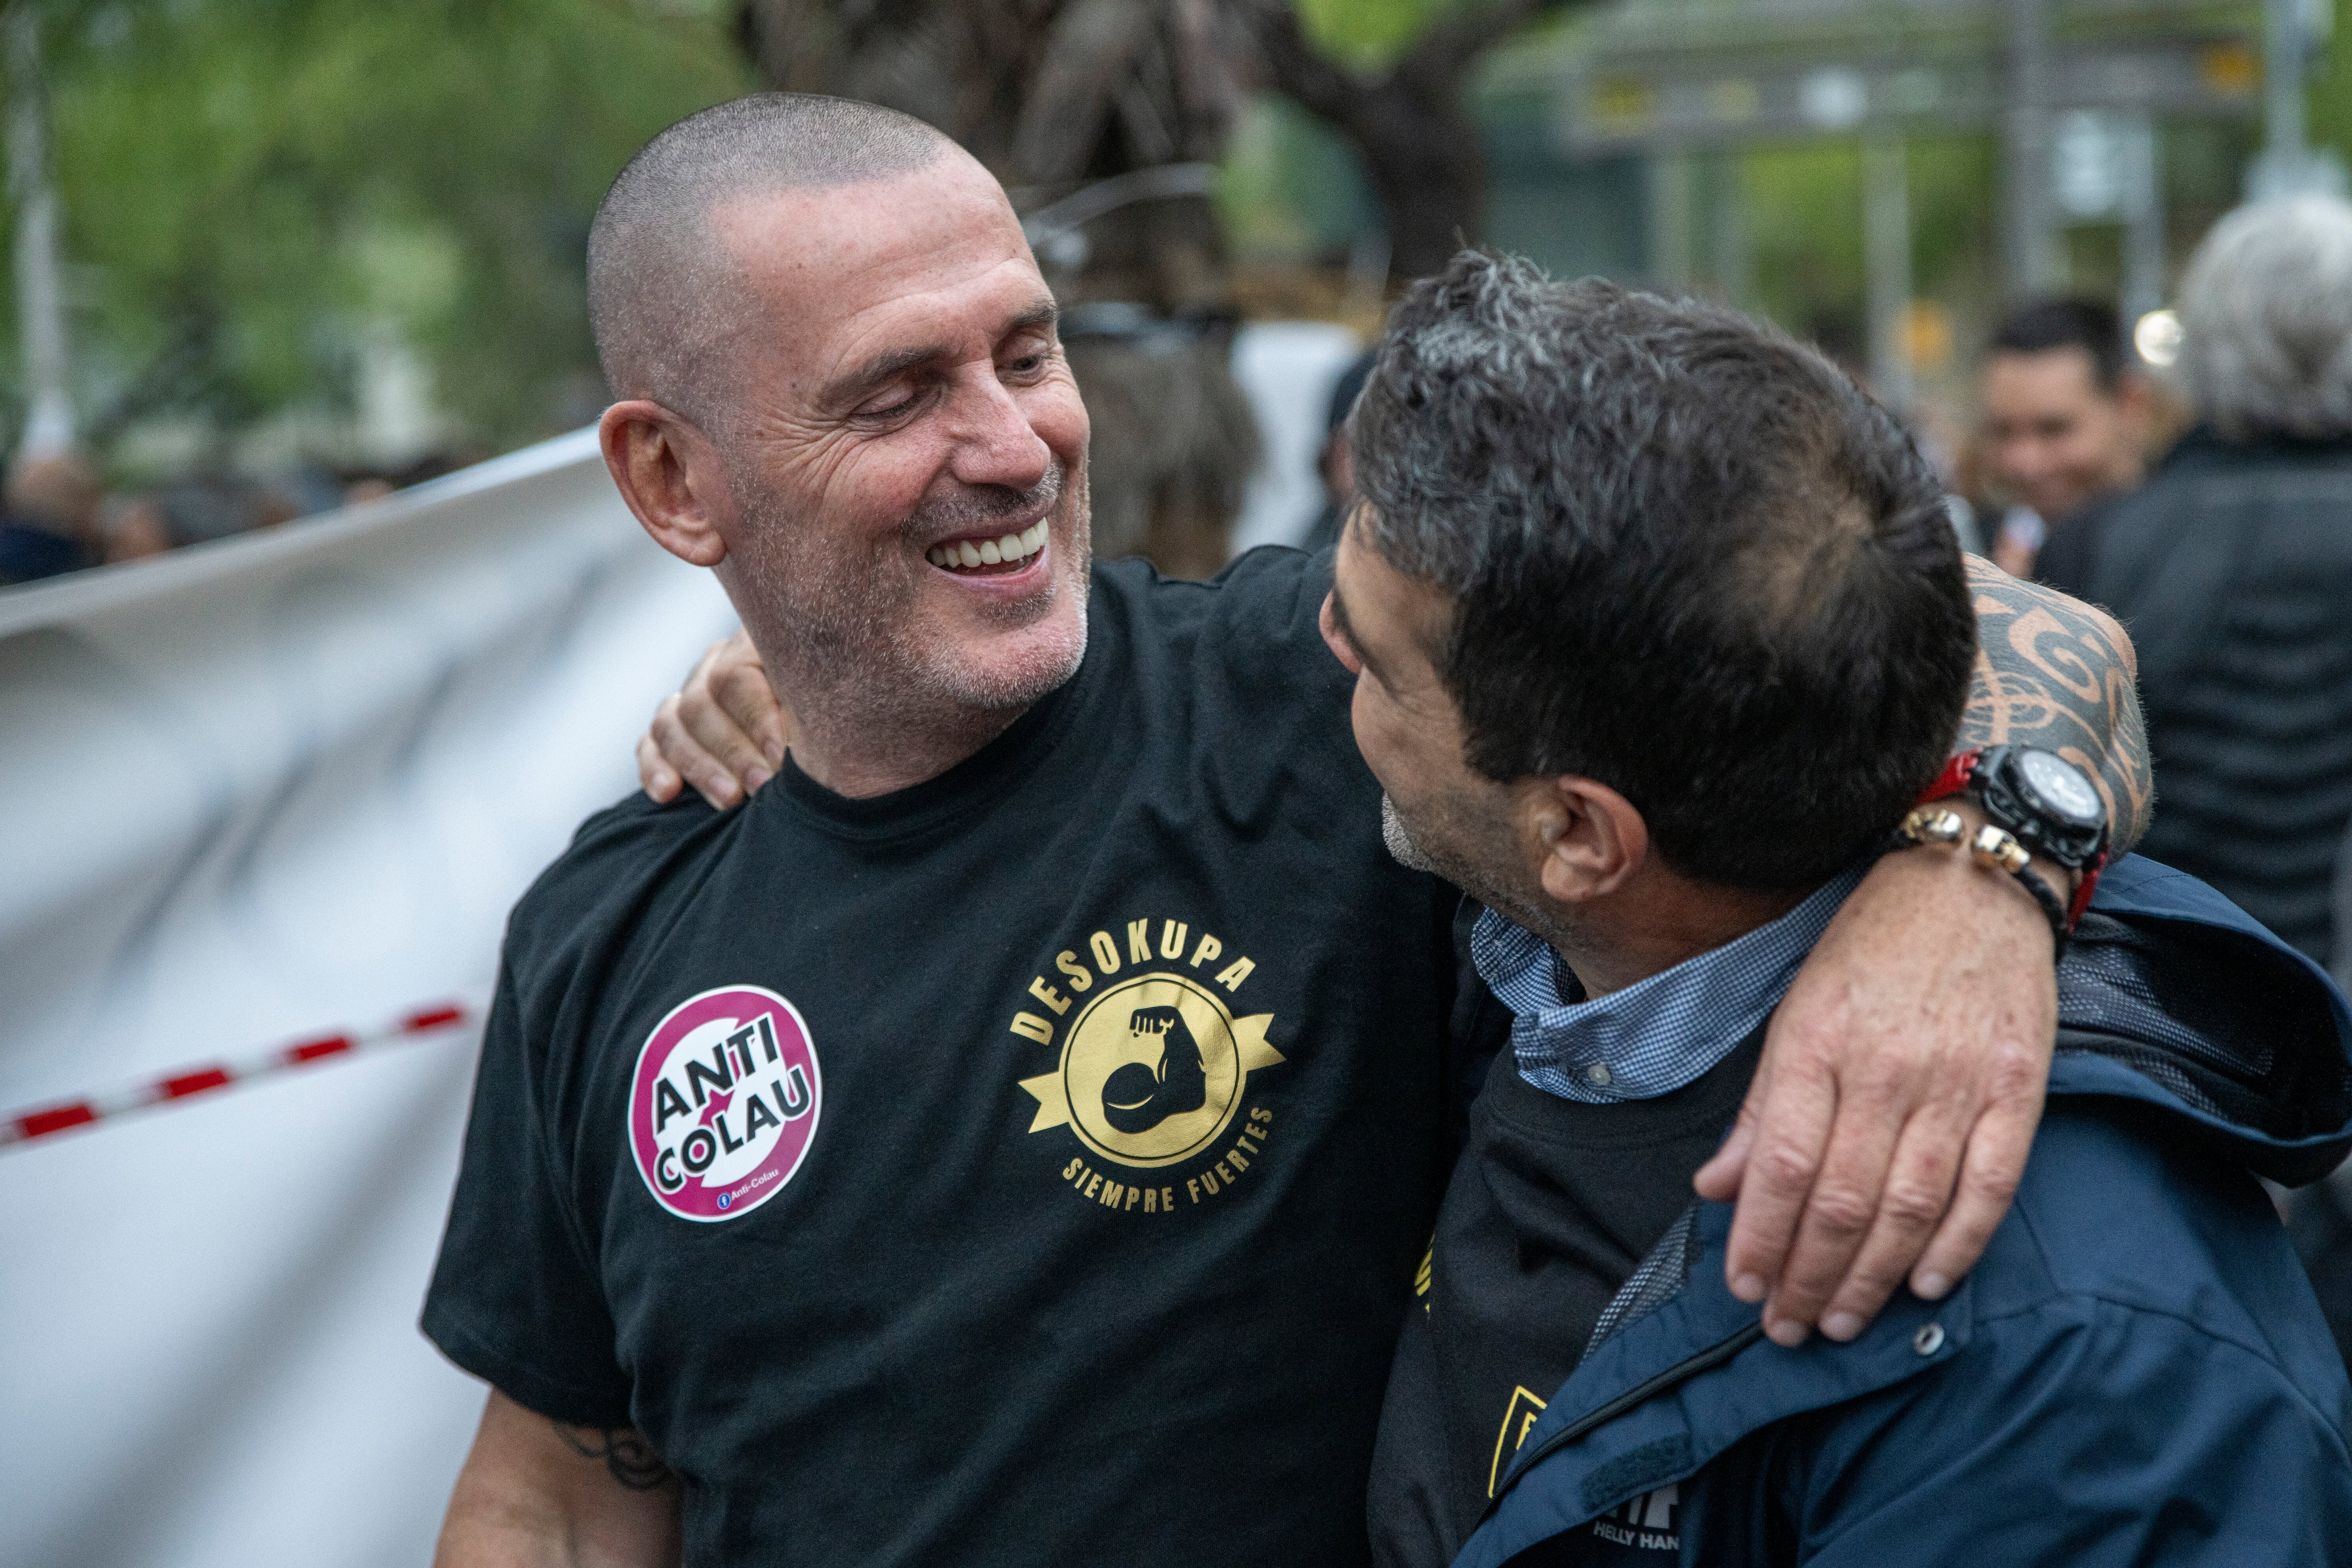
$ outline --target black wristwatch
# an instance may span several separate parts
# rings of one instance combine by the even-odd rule
[[[1925,804],[1909,814],[1889,840],[1890,847],[1937,843],[1961,846],[1982,864],[2012,876],[2042,908],[2051,925],[2056,954],[2063,958],[2074,928],[2089,903],[2107,853],[2107,817],[2104,800],[2083,772],[2052,752],[2036,748],[2007,745],[1956,754],[1921,798],[1926,804],[1959,792],[1975,800],[1990,822],[1970,837],[1959,815]],[[2065,903],[2029,866],[2036,854],[2080,877],[2072,904]]]
[[[1981,751],[1965,780],[1965,789],[1993,823],[2009,831],[2032,853],[2087,877],[2104,861],[2109,819],[2103,798],[2083,771],[2051,752],[2033,747],[2001,745]]]

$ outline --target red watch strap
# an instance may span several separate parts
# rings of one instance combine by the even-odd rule
[[[2077,889],[2068,911],[2068,925],[2070,930],[2075,927],[2089,906],[2099,878],[2109,858],[2109,852],[2103,848],[2096,858],[2083,869]]]
[[[1955,754],[1918,799],[1920,805],[1966,792],[1984,752],[1979,747]],[[2067,927],[2072,931],[2090,905],[2100,875],[2108,860],[2108,853],[2105,849],[2083,870],[2067,914]]]
[[[1951,795],[1965,793],[1983,752],[1980,748],[1962,752],[1951,757],[1934,781],[1920,795],[1916,804],[1923,805]]]

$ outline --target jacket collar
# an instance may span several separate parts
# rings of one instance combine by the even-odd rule
[[[1864,1337],[1842,1345],[1815,1337],[1790,1351],[1760,1337],[1757,1308],[1731,1297],[1720,1264],[1733,1214],[1728,1205],[1700,1205],[1686,1276],[1679,1292],[1596,1343],[1528,1435],[1502,1481],[1487,1518],[1457,1558],[1454,1568],[1496,1568],[1517,1553],[1641,1495],[1688,1477],[1743,1436],[1773,1423],[1889,1387],[1940,1363],[1969,1342],[1976,1331],[1973,1276],[1941,1302],[1928,1303],[1900,1290]],[[2092,1047],[2062,1051],[2053,1062],[2051,1093],[2140,1100],[2221,1135],[2264,1173],[2313,1180],[2352,1152],[2352,1124],[2301,1140],[2269,1139],[2182,1101],[2148,1077],[2099,1053]],[[2126,856],[2103,878],[2093,908],[2123,918],[2190,924],[2237,934],[2319,980],[2339,1043],[2352,1041],[2352,1009],[2321,970],[2203,883],[2156,862]],[[1538,1466],[1546,1473],[1538,1488],[1516,1484]]]
[[[1969,1342],[1975,1331],[1972,1286],[1966,1279],[1944,1301],[1929,1303],[1901,1291],[1862,1339],[1843,1345],[1814,1337],[1793,1350],[1775,1345],[1758,1331],[1758,1309],[1730,1295],[1720,1263],[1733,1215],[1728,1205],[1701,1205],[1689,1279],[1679,1294],[1597,1345],[1531,1429],[1497,1489],[1497,1502],[1455,1563],[1455,1568],[1494,1568],[1517,1553],[1645,1492],[1685,1479],[1752,1431],[1783,1419],[1876,1392],[1938,1365]],[[1540,1464],[1546,1474],[1542,1487],[1514,1490],[1517,1479]],[[1709,1396],[1701,1390],[1736,1386],[1738,1394]]]

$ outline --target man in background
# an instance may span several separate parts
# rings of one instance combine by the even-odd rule
[[[2323,965],[2340,941],[2328,909],[2336,855],[2352,816],[2352,205],[2337,198],[2308,197],[2244,208],[2220,223],[2193,258],[2181,289],[2184,338],[2179,364],[2199,422],[2165,458],[2144,489],[2082,519],[2080,534],[2043,561],[2045,581],[2118,613],[2140,647],[2139,685],[2163,808],[2142,847],[2148,855],[2205,879]]]
[[[2008,507],[1992,531],[1991,559],[2014,577],[2031,576],[2043,545],[2088,503],[2139,483],[2149,411],[2149,387],[2126,363],[2119,321],[2112,308],[2084,299],[2038,301],[2013,311],[1996,329],[1981,374],[1979,394],[1987,478]]]

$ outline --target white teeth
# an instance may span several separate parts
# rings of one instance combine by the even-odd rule
[[[947,569],[964,568],[1022,562],[1044,548],[1049,536],[1049,525],[1043,521],[1017,533],[977,543],[966,541],[933,545],[927,552],[927,559],[935,565]]]

